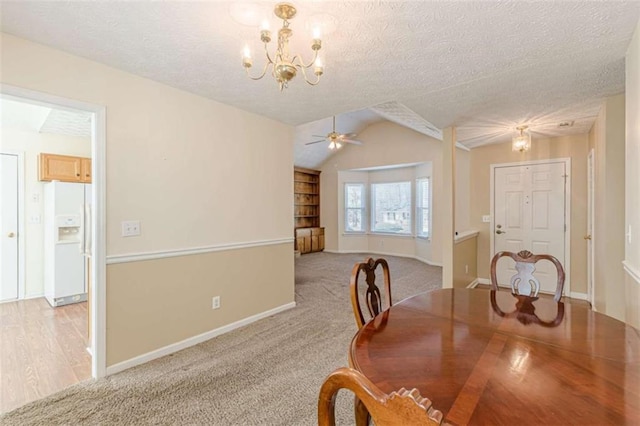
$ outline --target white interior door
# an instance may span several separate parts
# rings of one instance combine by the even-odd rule
[[[14,300],[18,298],[18,183],[18,156],[10,154],[0,154],[0,198],[2,202],[0,208],[0,301]]]
[[[494,168],[494,204],[493,215],[494,249],[492,255],[500,251],[518,252],[522,250],[527,250],[535,254],[551,254],[565,266],[565,242],[566,222],[565,207],[566,185],[566,164],[562,162],[552,162],[540,164],[499,166]],[[542,261],[537,263],[535,276],[540,280],[540,292],[554,293],[556,289],[557,275],[555,268],[550,262]],[[508,259],[500,259],[497,269],[497,277],[499,285],[508,286],[512,276],[516,274],[514,262]]]

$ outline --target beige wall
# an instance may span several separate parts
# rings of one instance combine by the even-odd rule
[[[626,94],[625,98],[626,130],[626,137],[625,198],[626,202],[625,211],[625,233],[631,228],[631,240],[626,239],[625,252],[625,262],[628,269],[635,272],[626,274],[626,295],[625,318],[628,323],[640,329],[640,175],[640,39],[640,20],[626,55]]]
[[[43,152],[86,157],[91,157],[91,142],[89,138],[44,133],[0,127],[0,152],[7,150],[24,153],[24,214],[20,219],[25,225],[24,245],[25,249],[25,298],[36,297],[44,294],[43,259],[44,254],[43,201],[44,183],[38,180],[38,154]],[[40,217],[40,223],[34,223],[31,218]]]
[[[453,250],[453,288],[465,288],[477,278],[477,237],[473,237],[459,242],[454,243]]]
[[[571,250],[571,292],[587,293],[586,258],[586,244],[584,238],[587,220],[586,214],[587,196],[587,161],[588,135],[574,135],[560,138],[533,138],[530,151],[524,153],[512,152],[510,143],[489,145],[473,149],[471,153],[470,218],[471,228],[479,230],[478,243],[478,277],[488,279],[491,259],[489,223],[482,223],[482,215],[490,215],[490,165],[495,164],[558,158],[571,158]]]
[[[275,286],[273,282],[289,282],[293,273],[293,242],[284,244],[224,251],[165,259],[109,265],[108,276],[107,300],[110,319],[107,334],[108,347],[107,356],[108,364],[111,365],[245,318],[292,302],[291,290],[287,285]],[[212,296],[221,296],[221,307],[217,310],[211,310]]]
[[[321,167],[321,220],[325,230],[325,246],[327,250],[344,250],[340,245],[341,219],[339,189],[341,185],[338,174],[342,171],[391,165],[430,162],[432,166],[432,195],[433,203],[436,207],[441,193],[441,142],[391,122],[382,121],[371,125],[359,134],[358,138],[364,142],[362,146],[348,145],[326,161]],[[415,246],[415,256],[424,257],[430,262],[437,263],[441,262],[441,236],[438,227],[440,219],[438,209],[434,208],[432,213],[433,231],[431,241],[403,242],[402,237],[390,237],[384,240],[385,250],[379,250],[380,242],[374,238],[369,249],[377,247],[376,252],[389,252],[396,249],[405,251],[410,249],[408,245]]]
[[[471,169],[471,152],[457,148],[455,157],[456,161],[455,199],[455,231],[461,233],[470,229],[470,207],[469,203],[470,199]]]
[[[624,258],[624,172],[625,167],[624,152],[624,101],[624,95],[618,95],[607,99],[603,104],[595,123],[589,135],[589,144],[595,150],[595,209],[593,242],[595,259],[594,272],[595,308],[600,311],[623,321],[625,314],[625,280],[622,265]]]
[[[0,76],[2,83],[105,106],[106,110],[106,203],[107,255],[132,254],[277,239],[292,238],[293,169],[292,129],[284,124],[38,44],[1,33],[1,61]],[[163,323],[167,295],[182,295],[202,285],[194,278],[215,280],[221,271],[214,263],[200,265],[198,275],[191,270],[196,260],[165,260],[153,261],[154,268],[172,272],[165,274],[151,274],[146,263],[107,266],[107,319],[109,364],[170,342],[155,338],[157,324]],[[271,258],[280,269],[266,268],[259,281],[250,281],[254,289],[279,295],[286,294],[279,302],[294,301],[293,261],[292,250],[280,250]],[[189,306],[186,302],[171,305],[175,321],[203,321],[185,327],[183,331],[171,334],[172,338],[182,338],[195,331],[237,320],[238,315],[229,310],[211,311],[209,297],[205,306]],[[274,301],[257,296],[254,300],[242,283],[246,276],[246,266],[229,270],[221,284],[226,287],[226,306],[237,306],[251,302],[241,315],[249,316],[272,308]],[[141,220],[141,237],[121,238],[120,223],[124,220]],[[121,325],[138,323],[132,334]],[[136,307],[129,308],[131,294],[136,294]],[[135,349],[123,347],[138,339]],[[208,315],[215,315],[215,321],[201,319]],[[256,260],[246,256],[247,265]]]

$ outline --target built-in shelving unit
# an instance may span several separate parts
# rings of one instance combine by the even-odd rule
[[[301,253],[320,251],[324,250],[324,228],[320,228],[320,171],[300,168],[294,168],[294,229],[296,241],[296,249]]]

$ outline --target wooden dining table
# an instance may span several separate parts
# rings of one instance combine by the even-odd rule
[[[445,415],[445,420],[453,424],[496,425],[564,425],[569,424],[592,425],[640,425],[640,332],[629,325],[594,311],[585,304],[557,303],[553,299],[515,296],[509,292],[477,289],[443,289],[416,295],[397,303],[365,324],[353,338],[349,355],[350,364],[386,393],[403,388],[415,388]]]

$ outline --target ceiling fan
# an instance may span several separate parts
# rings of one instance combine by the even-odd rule
[[[307,143],[305,145],[310,145],[322,142],[328,141],[329,143],[328,148],[331,150],[338,149],[342,147],[344,143],[348,143],[358,145],[362,145],[362,141],[351,139],[357,135],[354,133],[349,133],[345,134],[337,133],[335,123],[336,119],[333,115],[333,130],[325,136],[323,135],[311,135],[314,137],[319,137],[323,139]]]

